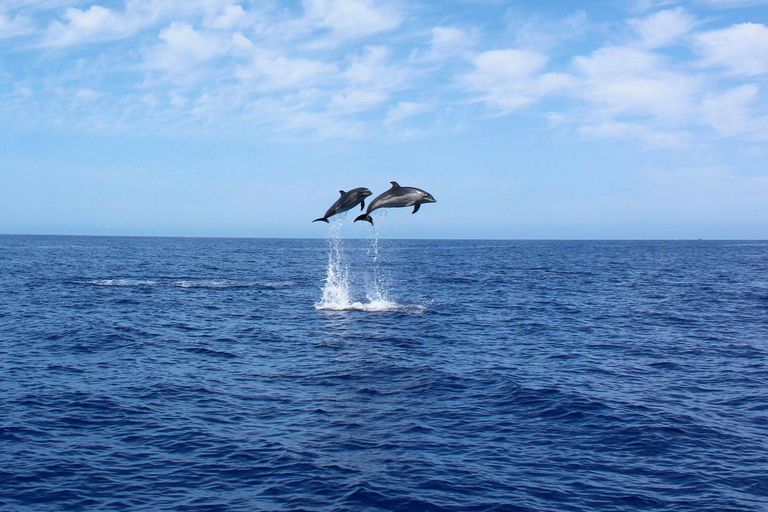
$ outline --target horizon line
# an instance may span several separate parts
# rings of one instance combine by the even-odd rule
[[[768,238],[694,238],[683,237],[679,238],[385,238],[391,240],[410,240],[423,241],[427,240],[442,241],[742,241],[751,242],[768,242]],[[126,235],[104,234],[61,234],[11,233],[0,233],[0,237],[52,237],[107,238],[148,238],[199,239],[277,240],[324,240],[329,237],[284,237],[252,236],[214,236],[174,235]],[[371,237],[349,237],[344,240],[369,240]]]

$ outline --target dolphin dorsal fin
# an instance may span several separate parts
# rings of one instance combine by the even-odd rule
[[[340,195],[344,195],[346,192],[343,190],[339,190]]]
[[[390,188],[400,188],[400,185],[395,181],[391,181],[392,187]]]

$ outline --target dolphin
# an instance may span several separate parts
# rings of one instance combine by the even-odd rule
[[[332,216],[350,210],[358,204],[361,204],[361,212],[365,207],[365,198],[373,194],[368,188],[363,187],[359,187],[346,192],[342,190],[339,191],[340,195],[339,199],[328,209],[323,217],[315,219],[311,222],[322,221],[328,223],[328,219]]]
[[[397,182],[391,181],[392,187],[388,190],[377,196],[369,205],[365,213],[355,218],[354,222],[361,220],[369,221],[373,226],[373,221],[370,213],[377,209],[382,208],[405,207],[414,206],[413,215],[419,210],[421,204],[428,203],[435,203],[436,201],[434,197],[426,191],[412,187],[401,187]]]

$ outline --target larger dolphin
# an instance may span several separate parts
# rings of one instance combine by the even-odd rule
[[[388,190],[377,196],[369,205],[365,213],[357,217],[354,221],[364,220],[370,222],[373,226],[373,220],[370,213],[377,209],[382,208],[405,207],[414,206],[413,213],[415,214],[419,209],[421,204],[428,203],[435,203],[436,201],[434,197],[426,191],[412,187],[401,187],[397,182],[391,181],[392,187]]]
[[[332,216],[350,210],[358,204],[361,204],[361,210],[363,210],[365,206],[365,198],[373,194],[368,188],[363,187],[359,187],[346,192],[344,190],[340,190],[340,197],[327,211],[323,217],[315,219],[311,222],[322,221],[328,223],[328,219]]]

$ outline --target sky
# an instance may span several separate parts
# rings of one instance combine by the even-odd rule
[[[322,215],[343,190],[364,186],[379,194],[393,181],[427,190],[438,200],[412,215],[411,208],[374,212],[374,218],[392,238],[545,238],[586,239],[768,238],[768,0],[626,0],[622,1],[382,0],[1,0],[0,5],[0,233],[170,236],[325,237],[327,226],[309,221]],[[374,229],[347,216],[343,236],[368,238]]]

